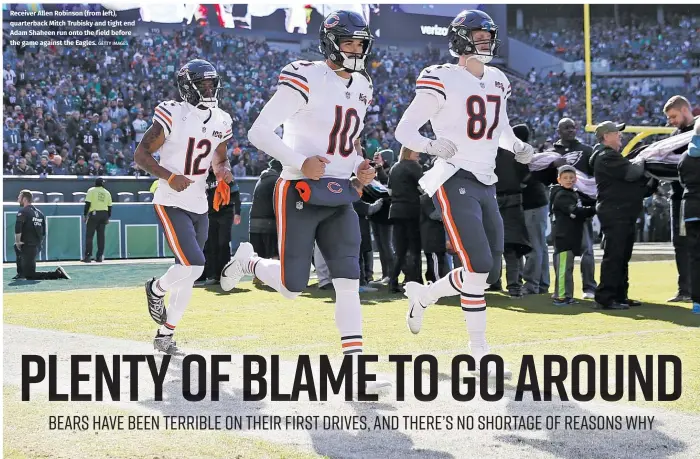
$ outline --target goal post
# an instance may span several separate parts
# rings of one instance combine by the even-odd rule
[[[583,4],[584,34],[584,56],[586,95],[586,122],[585,131],[590,132],[594,132],[598,124],[593,122],[592,97],[592,82],[591,59],[590,34],[590,4]],[[675,129],[671,127],[661,127],[637,126],[627,125],[624,132],[637,134],[627,143],[621,154],[626,155],[642,140],[650,135],[661,134],[671,134]],[[618,120],[612,120],[617,122]]]

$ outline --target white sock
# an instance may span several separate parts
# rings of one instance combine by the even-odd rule
[[[182,318],[192,296],[194,283],[202,273],[204,268],[203,266],[191,266],[190,275],[186,278],[180,281],[176,287],[171,290],[168,302],[166,322],[160,328],[159,333],[162,335],[172,335],[177,325]]]
[[[344,355],[353,355],[362,353],[363,349],[362,326],[362,316],[359,292],[359,279],[352,279],[338,278],[332,280],[336,294],[335,311],[335,320],[341,339],[341,348]]]
[[[463,268],[458,268],[453,270],[444,277],[429,285],[428,290],[429,300],[433,303],[441,298],[460,294],[461,288],[463,284]]]
[[[473,273],[464,271],[464,282],[462,286],[461,303],[462,310],[463,310],[467,328],[472,346],[477,347],[485,347],[487,344],[485,336],[486,328],[486,303],[484,295],[488,273]]]

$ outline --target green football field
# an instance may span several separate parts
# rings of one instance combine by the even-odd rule
[[[506,384],[507,403],[460,405],[450,400],[423,403],[412,400],[397,402],[392,396],[377,403],[272,403],[256,406],[233,401],[203,406],[180,401],[167,408],[152,402],[130,403],[48,402],[45,392],[21,403],[16,368],[21,353],[126,353],[133,348],[148,352],[156,328],[146,311],[143,282],[166,271],[166,263],[136,263],[67,266],[71,281],[12,282],[13,269],[3,269],[5,338],[4,439],[5,457],[332,457],[473,457],[482,450],[480,457],[562,457],[617,457],[616,448],[634,443],[629,457],[658,457],[645,451],[692,457],[700,446],[691,432],[678,427],[690,422],[700,426],[700,316],[691,314],[691,305],[664,302],[675,290],[675,266],[671,261],[633,263],[630,267],[631,297],[643,301],[645,305],[625,311],[601,311],[592,309],[590,300],[566,307],[554,307],[546,294],[515,300],[501,294],[488,294],[488,342],[514,371],[514,380]],[[581,438],[569,432],[505,432],[471,433],[470,443],[482,448],[465,455],[459,453],[464,437],[445,433],[405,430],[389,432],[269,432],[171,431],[81,432],[48,430],[47,419],[51,414],[80,415],[131,413],[145,408],[158,415],[186,413],[206,414],[240,410],[250,413],[302,414],[307,408],[314,413],[361,413],[370,417],[388,413],[415,414],[489,410],[496,414],[554,413],[571,409],[584,414],[651,413],[659,420],[652,434],[628,430],[611,440],[611,432],[585,432]],[[334,322],[334,292],[319,292],[314,281],[297,300],[289,301],[274,292],[256,288],[248,279],[228,295],[217,287],[197,288],[175,335],[181,349],[231,354],[279,355],[289,363],[299,355],[339,354],[339,341]],[[629,402],[607,403],[597,399],[590,404],[559,401],[514,403],[513,392],[522,355],[534,355],[539,369],[544,354],[576,355],[631,354],[673,354],[682,360],[682,398],[673,402]],[[441,301],[427,310],[421,334],[412,336],[405,325],[406,299],[382,292],[362,294],[365,352],[381,356],[374,370],[391,376],[394,368],[385,357],[391,354],[434,354],[438,359],[442,384],[449,396],[449,372],[452,356],[467,352],[468,337],[457,297]],[[582,438],[596,445],[582,448]],[[410,366],[405,373],[410,380],[414,373]],[[577,267],[575,282],[581,282]]]

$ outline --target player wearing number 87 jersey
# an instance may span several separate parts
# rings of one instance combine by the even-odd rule
[[[350,182],[353,172],[364,185],[374,178],[374,168],[365,160],[356,144],[363,127],[363,121],[372,97],[372,84],[364,71],[365,61],[373,43],[369,28],[361,15],[346,11],[336,11],[326,17],[320,29],[321,51],[327,60],[314,62],[296,61],[284,67],[280,73],[278,90],[267,103],[249,131],[249,139],[258,148],[281,162],[284,166],[274,194],[280,260],[261,259],[254,254],[251,244],[243,243],[221,274],[221,287],[231,291],[244,275],[253,275],[288,298],[293,299],[307,287],[315,241],[317,242],[331,273],[336,294],[336,324],[340,333],[342,353],[355,356],[363,351],[361,307],[359,296],[359,272],[360,234],[359,221],[351,203],[361,197]],[[373,390],[388,386],[387,382],[375,382],[368,389]],[[279,138],[274,132],[279,125],[284,125],[283,138]]]
[[[410,149],[438,156],[434,166],[420,181],[421,187],[431,196],[442,213],[444,223],[452,245],[462,261],[462,266],[433,284],[426,286],[409,282],[405,288],[409,301],[407,320],[409,328],[414,334],[420,331],[424,310],[442,297],[460,295],[471,343],[472,353],[479,367],[480,358],[489,353],[485,337],[486,317],[485,286],[496,281],[500,268],[504,244],[503,223],[498,208],[494,185],[497,180],[495,173],[497,151],[500,147],[512,152],[520,163],[529,163],[533,153],[532,147],[516,138],[509,123],[505,107],[512,90],[509,81],[500,70],[486,65],[496,53],[498,45],[498,27],[488,15],[478,10],[462,11],[448,27],[449,48],[452,55],[459,58],[459,63],[427,67],[421,72],[416,83],[416,95],[396,129],[396,139]],[[429,120],[437,139],[431,140],[420,135],[418,131]]]
[[[175,327],[181,318],[192,294],[194,282],[203,272],[205,261],[203,250],[208,234],[208,202],[206,194],[206,180],[210,164],[218,180],[227,183],[233,179],[226,155],[226,144],[232,136],[232,121],[230,116],[218,107],[219,76],[214,66],[207,61],[196,59],[184,65],[177,75],[177,84],[182,100],[162,102],[154,110],[153,123],[136,149],[135,160],[140,166],[159,179],[159,185],[154,195],[153,202],[165,236],[177,262],[159,279],[154,278],[146,283],[146,293],[149,312],[154,321],[161,326],[153,343],[157,350],[172,354],[179,352],[172,338]],[[164,303],[164,295],[171,291],[167,312]],[[157,163],[153,156],[157,151],[160,157]]]

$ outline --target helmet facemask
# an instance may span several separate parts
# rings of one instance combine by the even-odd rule
[[[483,28],[477,29],[459,28],[456,33],[451,43],[450,50],[450,54],[454,57],[459,57],[463,55],[467,56],[467,59],[475,59],[485,64],[490,62],[497,53],[497,50],[500,43],[497,37],[497,30],[488,26]],[[473,38],[474,32],[484,31],[489,33],[490,37],[487,39],[476,40]],[[480,50],[480,45],[488,45],[488,50]]]
[[[327,35],[328,41],[327,46],[330,45],[331,52],[328,58],[335,64],[341,67],[338,71],[343,70],[351,73],[364,71],[367,58],[371,50],[373,39],[363,36],[336,36],[332,32]],[[349,39],[361,39],[363,50],[361,54],[349,53],[341,50],[340,45],[341,41]]]
[[[181,75],[183,80],[179,90],[181,98],[197,108],[204,108],[213,109],[218,107],[218,92],[220,88],[220,77],[214,72],[205,72],[204,77],[200,78],[192,79],[189,72],[184,72],[184,75]],[[204,83],[208,81],[212,82],[211,88],[207,88]],[[204,96],[208,93],[212,94],[209,98]]]

